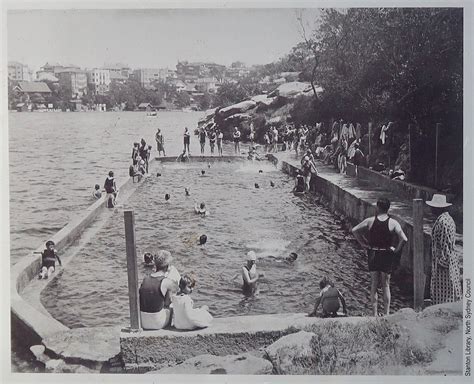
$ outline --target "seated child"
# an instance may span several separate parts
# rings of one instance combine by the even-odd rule
[[[314,317],[320,304],[321,304],[323,310],[322,317],[336,317],[341,303],[343,308],[343,312],[346,317],[347,315],[347,310],[345,301],[340,291],[334,287],[334,286],[325,276],[319,284],[321,290],[320,295],[316,300],[314,309],[308,316]]]
[[[190,294],[195,285],[195,281],[192,277],[185,275],[180,279],[179,286],[179,290],[177,294],[172,296],[171,299],[173,307],[173,320],[172,324],[175,328],[185,330],[190,330],[207,327],[211,324],[213,317],[208,311],[208,306],[203,306],[199,308],[193,308],[194,304]]]
[[[62,266],[61,260],[58,256],[56,250],[54,249],[55,243],[50,240],[46,242],[46,249],[42,253],[42,264],[40,273],[38,279],[47,279],[55,270],[55,262],[57,258],[60,266]]]
[[[96,183],[95,188],[92,194],[96,199],[100,199],[102,197],[102,193],[100,189],[100,185]]]

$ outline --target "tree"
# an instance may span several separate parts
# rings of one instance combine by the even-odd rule
[[[191,103],[191,99],[187,92],[179,92],[177,95],[175,102],[176,106],[177,106],[180,108],[184,108],[190,105]]]

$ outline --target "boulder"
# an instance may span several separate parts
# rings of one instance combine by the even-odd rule
[[[251,100],[247,100],[221,109],[219,111],[219,115],[223,118],[233,115],[237,113],[242,113],[247,111],[256,107],[257,103],[255,101]]]
[[[223,121],[227,122],[238,123],[242,121],[251,119],[251,116],[248,114],[239,113],[228,117]]]
[[[266,348],[265,351],[268,357],[272,363],[276,372],[279,374],[299,374],[310,373],[309,368],[311,368],[314,363],[314,355],[311,346],[311,341],[316,335],[311,332],[301,331],[296,333],[285,336],[281,338]],[[303,371],[307,369],[307,373]]]
[[[52,359],[50,360],[45,363],[46,372],[53,373],[59,373],[63,372],[63,368],[65,367],[66,363],[61,359]]]
[[[262,358],[256,357],[247,353],[242,354],[223,356],[216,356],[208,354],[196,356],[183,362],[184,363],[171,367],[163,368],[159,370],[148,372],[148,374],[237,374],[256,375],[271,374],[273,369],[272,365],[269,361]]]
[[[37,360],[38,361],[44,364],[46,364],[50,359],[51,361],[50,357],[45,354],[45,346],[43,345],[35,345],[30,347],[30,350],[34,355]]]
[[[275,100],[277,98],[273,97],[268,97],[268,95],[265,94],[261,95],[253,96],[251,100],[256,102],[258,106],[259,105],[270,106]]]

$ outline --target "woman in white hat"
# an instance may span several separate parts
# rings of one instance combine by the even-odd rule
[[[249,251],[246,256],[247,263],[243,266],[241,271],[243,282],[243,289],[244,293],[248,294],[252,294],[256,291],[257,283],[259,277],[256,266],[256,259],[257,261],[256,255],[254,251]]]
[[[448,207],[452,205],[446,201],[446,195],[434,194],[431,200],[425,202],[432,208],[433,213],[438,216],[436,221],[433,226],[432,230],[431,257],[432,255],[431,269],[431,296],[432,304],[436,304],[461,300],[462,294],[459,260],[454,249],[456,227],[454,221],[448,212]]]

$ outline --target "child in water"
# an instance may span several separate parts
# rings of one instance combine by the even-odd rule
[[[49,278],[55,270],[55,262],[57,258],[60,266],[62,266],[62,262],[58,256],[56,250],[54,249],[55,243],[50,240],[46,242],[46,249],[42,253],[42,264],[40,273],[38,279],[45,279]]]
[[[94,198],[99,199],[102,197],[102,193],[100,189],[100,185],[96,183],[95,188],[92,194]]]
[[[319,284],[321,290],[320,295],[316,300],[315,304],[314,309],[308,316],[312,317],[316,316],[317,310],[320,304],[323,310],[322,317],[337,317],[337,312],[340,307],[340,303],[342,304],[343,310],[344,315],[347,316],[347,312],[346,303],[340,291],[334,287],[334,286],[325,276]]]
[[[194,207],[195,213],[200,215],[207,216],[209,214],[206,208],[205,203],[200,203],[199,207],[196,202]]]

